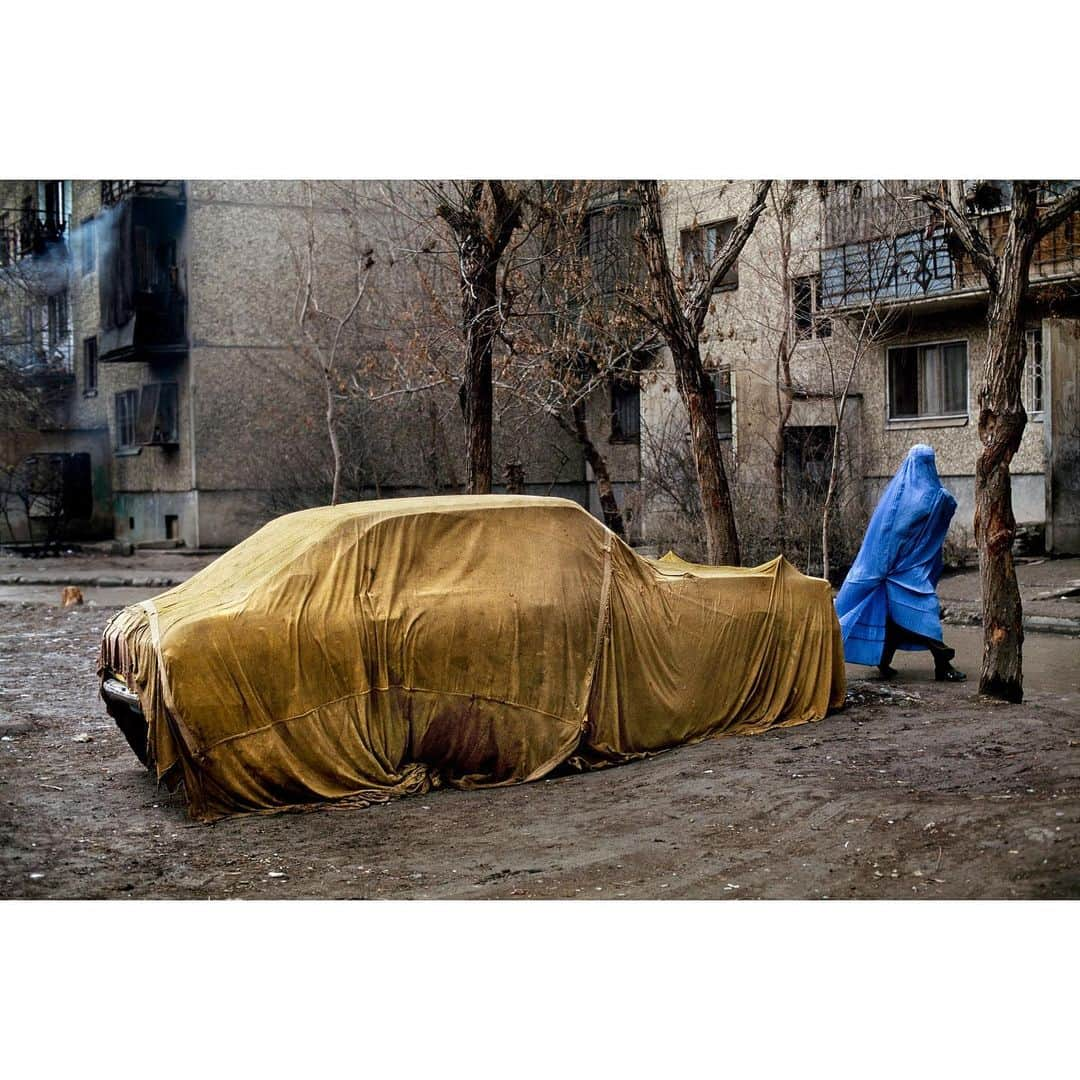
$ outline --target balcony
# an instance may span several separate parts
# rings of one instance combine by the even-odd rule
[[[101,324],[99,339],[99,362],[123,361],[174,362],[187,354],[185,267],[182,256],[186,209],[184,202],[160,191],[150,197],[130,190],[121,199],[112,213],[103,219],[99,227],[108,231],[101,239],[103,255],[98,276]]]
[[[874,209],[855,212],[829,205],[826,199],[824,236],[835,241],[821,250],[820,308],[861,308],[874,304],[908,304],[918,301],[975,298],[986,291],[985,280],[947,228],[932,222],[925,212],[909,204],[907,212],[894,211],[887,228],[873,226]],[[1080,278],[1080,214],[1074,215],[1040,241],[1032,257],[1030,283],[1035,288],[1063,278]],[[996,254],[1001,251],[1009,226],[1008,190],[990,209],[973,197],[967,201],[970,218]],[[1044,204],[1051,202],[1058,192],[1048,191]],[[894,208],[904,205],[894,194],[892,201]],[[845,229],[853,234],[843,243]]]

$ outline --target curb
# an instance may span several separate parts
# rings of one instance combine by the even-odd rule
[[[1023,627],[1026,632],[1059,634],[1069,636],[1080,636],[1080,618],[1031,615],[1023,617]],[[982,626],[981,614],[962,611],[950,610],[941,612],[941,622],[947,625],[964,626]]]
[[[64,576],[0,575],[0,586],[30,586],[35,585],[52,586],[109,587],[127,587],[166,588],[176,586],[187,580],[189,577],[154,577],[148,576],[130,577],[108,576],[92,576],[88,577],[78,574]]]

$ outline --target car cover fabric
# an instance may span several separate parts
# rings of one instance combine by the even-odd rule
[[[694,566],[673,556],[644,560],[577,504],[563,499],[521,496],[446,496],[364,502],[304,511],[277,518],[183,584],[115,616],[103,634],[100,670],[120,673],[137,693],[147,722],[147,763],[172,787],[182,779],[192,817],[203,819],[338,799],[368,802],[446,784],[467,789],[538,779],[562,764],[597,768],[723,733],[750,733],[821,718],[845,699],[841,635],[826,581],[806,577],[781,558],[751,569]]]
[[[940,483],[932,447],[921,444],[912,447],[878,502],[858,554],[835,600],[847,662],[869,665],[879,664],[882,655],[887,617],[908,630],[936,641],[942,638],[939,603],[935,591],[941,572],[943,542],[956,508],[956,500]],[[898,647],[909,650],[925,649],[924,645],[905,643]]]

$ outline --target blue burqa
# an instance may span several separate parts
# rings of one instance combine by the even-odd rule
[[[940,608],[935,590],[943,566],[942,549],[947,530],[956,508],[956,500],[939,482],[933,448],[921,444],[912,447],[901,466],[884,491],[873,514],[859,552],[835,600],[847,662],[876,666],[882,658],[887,616],[904,629],[934,640],[941,640]],[[925,645],[900,644],[903,649],[925,649]]]

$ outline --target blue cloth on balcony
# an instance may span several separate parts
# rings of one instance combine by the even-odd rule
[[[956,508],[956,499],[942,485],[937,473],[933,448],[921,444],[913,447],[882,495],[873,514],[859,552],[835,600],[847,662],[876,666],[880,662],[885,638],[886,617],[914,633],[941,641],[940,607],[935,590],[943,565],[942,551],[945,535]],[[922,645],[904,644],[898,647],[910,650],[926,648]]]

